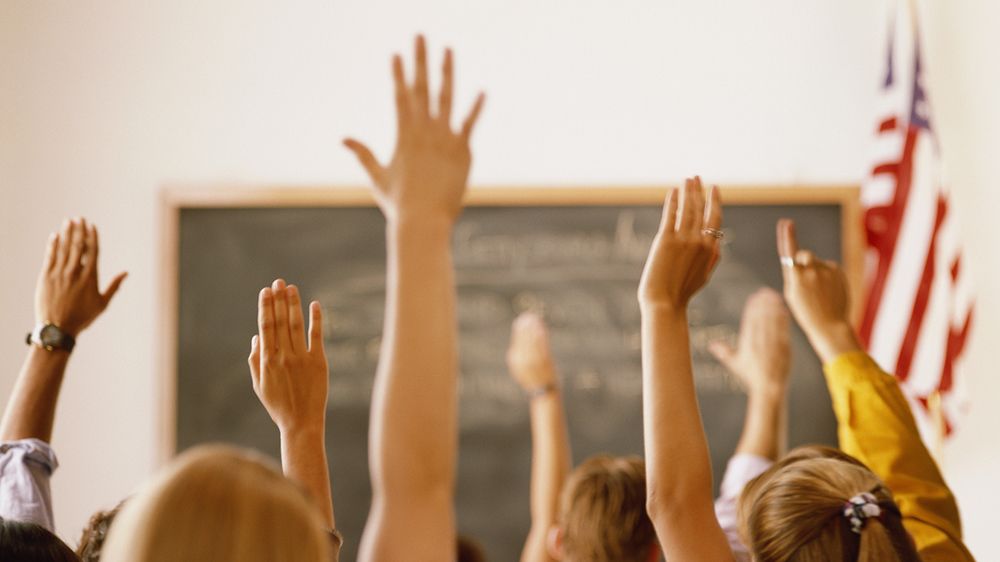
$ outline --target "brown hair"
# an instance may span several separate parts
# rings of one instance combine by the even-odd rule
[[[561,496],[559,523],[563,533],[563,548],[566,560],[583,560],[597,562],[642,562],[648,559],[650,550],[655,542],[655,531],[646,511],[646,482],[644,461],[638,457],[595,456],[585,461],[569,475]]]
[[[250,450],[221,445],[202,445],[183,453],[128,501],[112,525],[105,544],[102,558],[104,562],[165,562],[179,560],[200,560],[254,562],[328,562],[330,558],[330,542],[319,513],[296,486],[283,477],[277,466],[269,459]]]
[[[99,562],[107,533],[114,519],[126,501],[122,500],[114,508],[95,512],[82,532],[76,551],[82,562]]]
[[[7,520],[0,518],[0,560],[10,560],[40,562],[78,562],[78,557],[65,543],[49,530],[39,524],[25,521]]]
[[[920,558],[902,524],[901,517],[890,492],[876,475],[855,459],[835,449],[810,447],[791,453],[745,487],[740,502],[740,527],[743,536],[757,562],[919,562]],[[882,512],[880,516],[868,519],[859,534],[852,531],[850,523],[843,513],[850,498],[866,492],[874,496]]]
[[[482,548],[475,540],[463,535],[457,535],[457,562],[486,562],[486,558]]]

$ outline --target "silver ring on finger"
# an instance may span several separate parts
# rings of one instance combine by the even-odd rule
[[[702,229],[702,234],[708,236],[715,238],[716,240],[720,240],[724,238],[725,234],[722,230],[713,228],[706,227]]]

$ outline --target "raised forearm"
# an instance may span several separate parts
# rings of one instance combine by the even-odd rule
[[[390,221],[387,231],[388,272],[387,303],[384,335],[373,397],[372,438],[372,474],[375,493],[385,492],[394,497],[407,497],[416,494],[438,493],[453,488],[457,446],[457,367],[455,294],[450,245],[451,224],[445,221],[422,221],[418,222]]]
[[[59,350],[48,351],[32,345],[23,365],[0,424],[0,440],[4,441],[31,438],[36,438],[48,443],[51,439],[56,408],[63,378],[70,354]]]
[[[320,512],[327,527],[332,530],[336,528],[325,444],[325,427],[318,427],[314,429],[281,431],[281,457],[283,470],[286,476],[307,490]]]
[[[671,191],[665,203],[659,230],[653,240],[640,282],[638,294],[642,324],[643,413],[647,484],[647,510],[662,548],[677,560],[732,560],[732,554],[713,510],[711,463],[699,412],[692,367],[686,309],[691,299],[708,280],[719,256],[718,231],[721,226],[721,202],[716,188],[712,187],[707,207],[704,200],[700,178],[685,181],[683,198],[676,189]]]
[[[784,432],[783,426],[786,390],[783,386],[769,389],[753,389],[749,392],[745,420],[742,434],[736,449],[736,454],[750,454],[774,460],[778,457]]]
[[[803,327],[812,346],[823,364],[828,364],[847,353],[863,350],[854,329],[846,320],[835,324],[827,325],[804,325]]]
[[[558,502],[562,486],[571,464],[569,439],[561,396],[557,389],[531,400],[532,459],[531,508],[533,525],[541,523],[547,528],[556,521],[558,510]]]
[[[732,552],[716,518],[713,506],[710,456],[701,421],[692,371],[686,313],[670,308],[644,305],[642,309],[644,430],[647,471],[647,509],[664,552],[683,560],[732,560]]]
[[[690,497],[701,497],[710,506],[712,498],[712,486],[709,454],[699,411],[690,355],[686,312],[665,307],[643,305],[642,310],[642,345],[644,429],[648,492],[651,499],[650,510],[671,509],[683,510]]]

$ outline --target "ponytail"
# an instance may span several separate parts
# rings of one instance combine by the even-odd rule
[[[741,500],[740,513],[741,531],[757,562],[919,562],[920,558],[902,523],[902,517],[889,491],[873,473],[858,462],[845,460],[842,453],[828,456],[793,453],[790,461],[782,461],[747,485]]]

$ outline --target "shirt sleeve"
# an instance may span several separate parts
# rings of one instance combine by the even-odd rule
[[[54,452],[48,444],[40,440],[32,438],[0,443],[0,518],[36,523],[54,533],[54,522],[50,484],[50,476],[59,465]]]
[[[956,501],[921,438],[910,408],[894,377],[883,372],[868,355],[861,351],[844,354],[823,367],[825,372],[838,424],[838,436],[841,449],[867,465],[890,489],[903,517],[904,526],[913,538],[923,559],[928,562],[943,560],[955,561],[974,560],[962,541],[961,523]]]
[[[747,483],[767,470],[774,463],[771,459],[751,454],[735,454],[728,463],[720,488],[720,494],[715,503],[716,516],[719,524],[725,534],[736,561],[741,562],[749,562],[751,558],[748,549],[741,540],[738,527],[738,501],[744,487]]]

